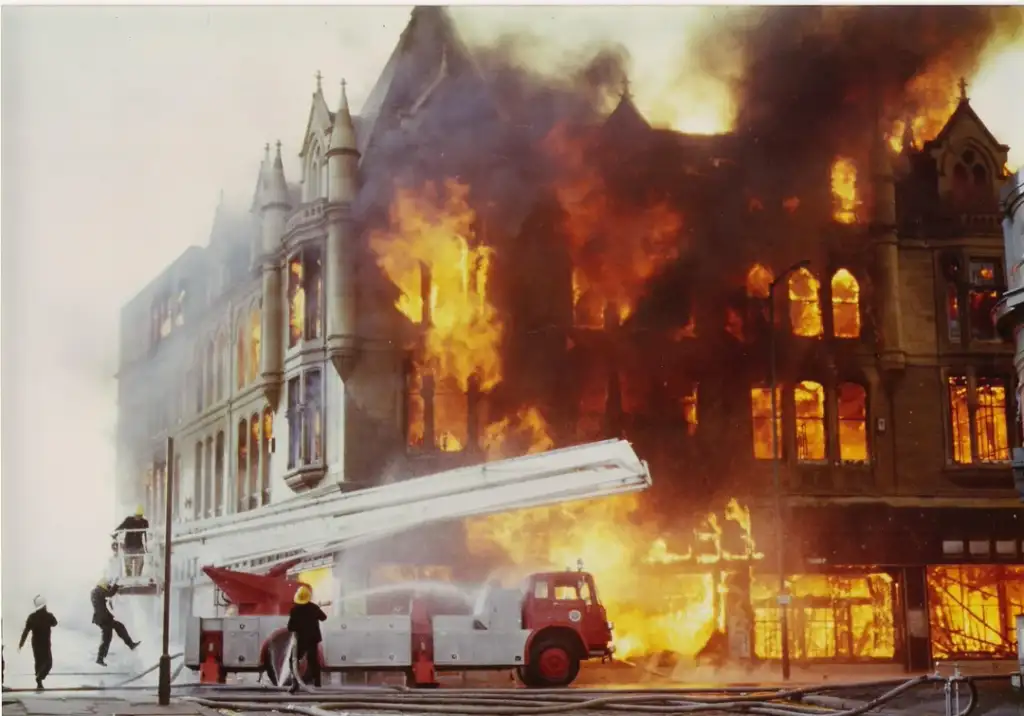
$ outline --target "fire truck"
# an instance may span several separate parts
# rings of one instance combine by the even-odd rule
[[[323,672],[384,671],[405,673],[409,686],[437,687],[437,672],[516,669],[521,681],[528,687],[564,687],[574,682],[583,660],[612,657],[612,626],[599,599],[594,580],[578,561],[576,571],[534,573],[517,589],[487,585],[481,590],[471,614],[439,613],[427,594],[413,594],[408,614],[343,616],[324,622],[319,657]],[[281,571],[267,575],[255,575],[207,566],[205,571],[238,610],[238,617],[192,618],[186,630],[185,665],[202,673],[203,680],[223,682],[229,673],[263,673],[275,684],[285,684],[290,677],[285,673],[290,637],[286,627],[293,594],[302,583],[285,578]],[[306,667],[304,662],[298,666],[300,678]]]

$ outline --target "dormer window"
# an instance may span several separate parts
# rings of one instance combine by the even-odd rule
[[[311,148],[307,167],[305,173],[305,202],[311,202],[325,195],[326,191],[326,185],[325,164],[322,160],[322,156],[319,144],[314,142]]]

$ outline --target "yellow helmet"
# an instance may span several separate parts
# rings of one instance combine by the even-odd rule
[[[306,585],[301,585],[297,590],[294,597],[294,604],[303,605],[309,603],[311,599],[311,589]]]
[[[135,511],[135,516],[140,517],[144,516],[144,509],[143,505],[138,505]]]
[[[98,586],[105,589],[109,587],[109,582],[108,578],[104,577],[97,582],[97,586]]]

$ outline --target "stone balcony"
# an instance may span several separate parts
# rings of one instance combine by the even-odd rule
[[[318,222],[323,219],[328,202],[327,199],[319,198],[315,200],[301,205],[286,219],[285,230],[286,234],[309,224]]]

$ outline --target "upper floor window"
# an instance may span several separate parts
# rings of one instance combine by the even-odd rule
[[[696,434],[699,422],[698,405],[698,395],[699,383],[693,383],[688,387],[688,391],[681,397],[680,401],[687,435],[692,437]]]
[[[968,148],[961,153],[953,169],[952,182],[952,200],[955,208],[961,211],[995,211],[996,201],[992,177],[988,169],[985,157],[974,149]]]
[[[288,469],[293,469],[301,466],[322,464],[323,459],[322,428],[323,416],[322,375],[320,369],[316,368],[290,379],[287,387],[288,410],[287,415],[289,436]]]
[[[306,192],[305,201],[310,202],[322,197],[326,195],[326,187],[324,167],[326,163],[323,160],[319,144],[314,142],[311,147],[308,164],[305,171]]]
[[[843,383],[838,386],[836,399],[837,409],[839,459],[844,463],[862,463],[868,461],[867,414],[866,390],[860,385],[853,383]]]
[[[288,285],[289,317],[289,348],[294,347],[302,340],[311,340],[320,338],[323,334],[322,299],[322,261],[320,247],[308,246],[301,251],[292,256],[289,262]]]
[[[992,311],[1001,296],[1001,267],[997,261],[972,259],[969,265],[968,305],[970,313],[969,320],[972,340],[995,341],[1000,340],[995,328]]]
[[[771,391],[769,387],[763,386],[756,386],[751,389],[751,399],[754,457],[758,459],[769,459],[773,458],[772,408]],[[775,407],[774,411],[776,436],[775,457],[782,457],[782,394],[780,386],[776,386]]]
[[[1007,425],[1006,382],[1002,379],[991,377],[979,377],[974,381],[973,392],[967,375],[952,375],[947,378],[950,427],[951,459],[955,464],[989,463],[1003,463],[1009,461],[1010,446]]]
[[[848,269],[840,268],[833,276],[831,281],[833,332],[837,338],[859,338],[861,329],[860,301],[860,289],[858,281]]]
[[[791,275],[788,282],[788,288],[790,303],[790,317],[793,334],[798,336],[815,338],[823,336],[823,327],[821,311],[819,300],[819,282],[807,268],[800,268]]]
[[[811,381],[803,381],[794,386],[795,417],[796,423],[796,447],[797,459],[802,462],[816,462],[826,460],[825,406],[825,392],[822,384]]]

